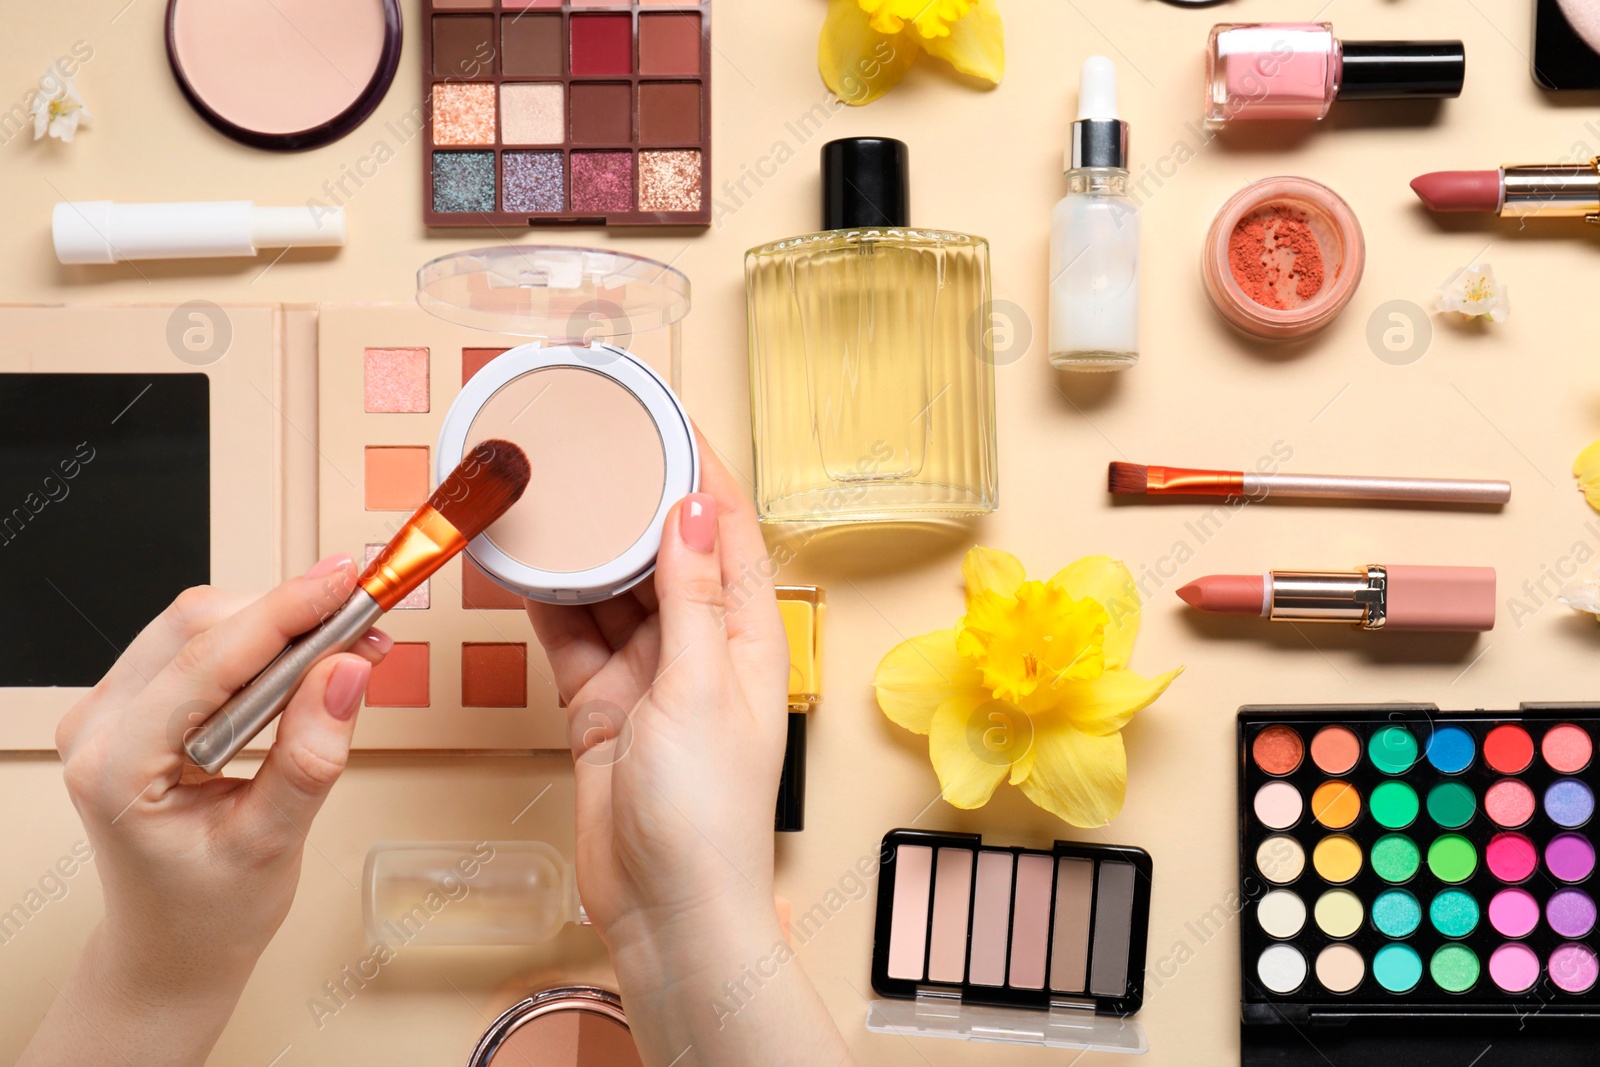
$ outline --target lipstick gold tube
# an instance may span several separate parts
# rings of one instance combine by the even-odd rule
[[[1501,168],[1502,194],[1503,200],[1500,215],[1514,217],[1582,217],[1591,223],[1600,221],[1600,161],[1591,160],[1582,163],[1527,165],[1514,165]]]

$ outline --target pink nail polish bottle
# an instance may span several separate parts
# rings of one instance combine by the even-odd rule
[[[1462,89],[1465,73],[1465,51],[1462,41],[1341,41],[1333,35],[1330,23],[1256,23],[1214,25],[1208,44],[1206,125],[1218,129],[1234,121],[1265,120],[1317,121],[1326,116],[1334,100],[1457,97]]]

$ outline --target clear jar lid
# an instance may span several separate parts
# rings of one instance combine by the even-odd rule
[[[458,252],[432,260],[417,271],[417,303],[433,315],[458,324],[515,337],[529,337],[563,345],[611,341],[625,347],[633,335],[674,325],[687,315],[691,304],[689,280],[683,273],[663,263],[622,252],[579,247],[532,245],[512,245]]]

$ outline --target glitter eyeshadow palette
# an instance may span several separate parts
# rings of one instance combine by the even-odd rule
[[[1246,1063],[1297,1063],[1310,1050],[1298,1031],[1309,1025],[1339,1023],[1333,1042],[1377,1040],[1373,1054],[1424,1030],[1434,1046],[1446,1038],[1417,1020],[1450,1018],[1450,1033],[1476,1042],[1475,1025],[1516,1027],[1518,1042],[1553,1041],[1540,1052],[1560,1058],[1564,1033],[1600,1034],[1600,963],[1594,882],[1595,742],[1600,736],[1600,705],[1524,705],[1518,712],[1441,712],[1429,705],[1385,705],[1376,707],[1244,708],[1239,712],[1242,1011]]]
[[[424,221],[431,226],[574,224],[704,226],[710,223],[710,0],[430,0],[424,4]]]
[[[867,1024],[873,1031],[1137,1053],[1147,1047],[1142,1030],[1130,1018],[1142,1006],[1152,867],[1149,855],[1138,848],[1057,842],[1051,851],[985,846],[977,835],[894,829],[883,839],[872,967],[873,990],[893,999],[873,1001]]]

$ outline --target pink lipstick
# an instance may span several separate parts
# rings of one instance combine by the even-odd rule
[[[1414,179],[1410,185],[1429,210],[1438,213],[1492,213],[1509,217],[1582,217],[1590,221],[1600,221],[1600,165],[1594,159],[1583,163],[1505,166],[1496,170],[1431,172]]]
[[[1494,628],[1496,573],[1492,568],[1420,566],[1370,566],[1355,572],[1274,571],[1265,576],[1215,575],[1201,578],[1179,589],[1177,594],[1191,606],[1206,613],[1261,616],[1284,622],[1347,623],[1366,630],[1453,632],[1485,632]]]

